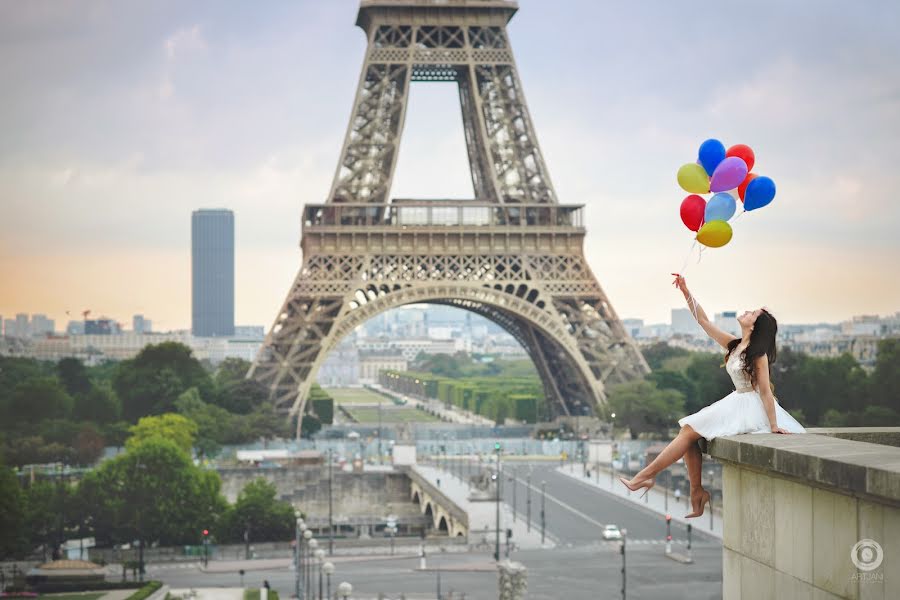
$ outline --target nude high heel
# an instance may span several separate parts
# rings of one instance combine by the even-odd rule
[[[631,491],[637,491],[638,489],[645,488],[643,493],[639,498],[643,498],[655,484],[655,479],[645,479],[640,483],[634,486],[629,485],[628,481],[623,477],[619,477],[619,480]]]
[[[710,510],[711,508],[711,503],[710,494],[708,491],[704,490],[701,495],[701,501],[699,504],[699,508],[694,508],[690,514],[686,514],[684,518],[693,518],[701,516],[704,514],[704,509],[706,504],[710,502]],[[693,500],[692,502],[692,508],[693,506]]]

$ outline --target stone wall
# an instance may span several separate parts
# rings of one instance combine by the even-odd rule
[[[900,433],[900,428],[808,430],[806,434],[750,434],[717,438],[703,449],[723,464],[724,524],[723,553],[723,596],[726,600],[775,599],[900,599],[900,447],[877,443],[870,440],[895,441]],[[870,569],[880,557],[881,565]],[[856,564],[851,557],[855,547]]]

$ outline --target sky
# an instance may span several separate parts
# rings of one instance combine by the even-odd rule
[[[674,178],[680,165],[696,160],[698,144],[709,137],[752,146],[758,158],[754,172],[772,177],[779,189],[773,204],[736,220],[732,243],[687,260],[686,279],[707,312],[768,306],[783,323],[835,322],[860,314],[888,314],[900,311],[900,218],[898,152],[900,144],[900,3],[876,0],[857,4],[817,0],[745,3],[599,2],[595,0],[522,0],[508,30],[538,139],[560,202],[585,205],[585,256],[620,316],[667,323],[670,309],[684,305],[668,274],[683,268],[693,237],[678,218],[683,193]],[[300,217],[302,204],[325,202],[338,160],[365,49],[364,33],[354,26],[357,0],[245,2],[32,1],[0,4],[0,316],[44,312],[64,328],[67,311],[107,315],[130,324],[131,315],[142,312],[160,330],[190,327],[190,214],[197,208],[233,209],[236,221],[236,323],[270,326],[300,265]],[[392,196],[427,198],[472,197],[455,83],[413,84]]]

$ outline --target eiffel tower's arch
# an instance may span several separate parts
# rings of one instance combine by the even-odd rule
[[[388,308],[423,302],[454,304],[485,316],[510,331],[526,348],[542,377],[552,414],[573,414],[602,405],[607,384],[636,379],[650,371],[583,257],[583,204],[559,204],[542,157],[515,64],[505,25],[519,8],[509,0],[361,0],[357,23],[366,33],[368,46],[338,166],[326,203],[304,206],[301,238],[304,261],[248,375],[265,384],[278,411],[304,415],[307,393],[326,352],[357,325]],[[469,200],[416,200],[389,197],[404,120],[410,83],[416,81],[444,81],[457,83],[475,199]]]

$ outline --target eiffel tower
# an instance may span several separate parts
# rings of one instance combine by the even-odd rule
[[[384,311],[416,302],[451,305],[479,314],[504,328],[526,349],[541,377],[550,415],[589,415],[605,402],[607,385],[635,379],[650,371],[583,257],[583,205],[559,204],[540,151],[505,27],[519,7],[509,0],[361,0],[356,24],[366,32],[368,44],[349,124],[331,189],[325,203],[304,206],[301,241],[303,263],[249,374],[266,386],[278,412],[305,415],[307,393],[325,356],[356,327]],[[475,198],[470,200],[391,199],[390,194],[411,83],[424,81],[457,83]]]

